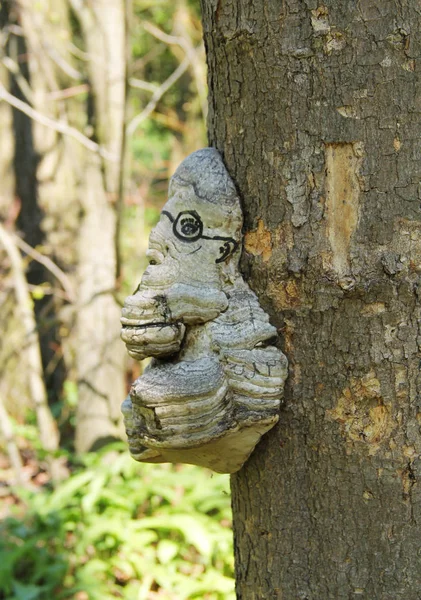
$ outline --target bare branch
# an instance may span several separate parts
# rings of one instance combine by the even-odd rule
[[[178,45],[185,49],[185,40],[181,37],[167,34],[151,23],[145,22],[143,25],[144,29],[150,33],[155,37],[161,41],[169,45]]]
[[[67,299],[71,302],[76,302],[76,296],[71,282],[65,273],[48,257],[39,252],[15,234],[13,237],[14,241],[19,248],[25,252],[35,260],[46,267],[57,279],[61,284],[66,293]]]
[[[61,121],[54,120],[42,114],[34,109],[28,104],[18,99],[8,92],[4,86],[0,83],[0,100],[4,100],[12,106],[25,114],[38,123],[55,131],[73,138],[86,148],[91,151],[98,154],[103,158],[111,162],[119,162],[119,157],[102,147],[85,136],[78,130]]]
[[[14,35],[23,37],[24,35],[22,27],[18,25],[14,24],[10,23],[12,24],[9,24],[4,28],[6,33],[13,33]]]
[[[77,80],[81,80],[83,77],[82,73],[80,72],[67,62],[51,44],[44,44],[44,48],[50,57],[63,72],[70,77]]]
[[[67,47],[72,54],[76,57],[87,62],[88,61],[90,60],[89,54],[86,52],[77,47],[73,42],[69,41],[67,45]]]
[[[199,56],[199,51],[204,52],[204,44],[195,49],[190,40],[186,42],[188,49],[186,52],[189,57],[200,102],[202,115],[206,121],[208,106],[207,98],[206,75],[206,71],[204,71],[204,63]]]
[[[143,24],[146,31],[164,43],[171,45],[177,45],[183,49],[190,61],[200,101],[203,117],[206,118],[207,108],[207,94],[202,71],[202,63],[198,56],[198,51],[194,47],[190,39],[186,37],[180,36],[168,35],[153,24],[147,22]]]
[[[157,104],[162,97],[181,76],[187,69],[190,63],[188,56],[187,56],[167,80],[156,89],[151,99],[143,111],[131,120],[127,127],[127,135],[132,136],[141,123],[155,110]]]
[[[28,101],[31,102],[33,101],[33,95],[32,90],[27,80],[22,74],[18,64],[11,58],[7,56],[2,57],[2,62],[7,69],[13,74],[18,85],[20,89]]]
[[[31,393],[35,408],[40,435],[40,440],[44,449],[48,451],[55,451],[58,447],[59,439],[57,427],[49,409],[46,389],[43,377],[43,371],[39,343],[31,298],[27,286],[21,255],[11,235],[0,222],[0,242],[6,251],[11,264],[11,270],[13,275],[16,300],[20,314],[21,321],[26,335],[25,346],[25,352],[27,359],[28,376]]]
[[[89,92],[90,88],[89,84],[79,84],[81,85],[74,86],[67,88],[53,91],[48,94],[49,97],[54,100],[60,100],[70,98],[83,93]]]
[[[150,83],[133,77],[130,77],[128,81],[129,85],[132,87],[145,90],[148,91],[154,92],[157,90],[158,86],[155,84]]]
[[[41,291],[43,296],[54,296],[61,299],[68,300],[67,294],[60,289],[54,288],[50,285],[46,286],[44,284],[40,286],[38,285],[28,284],[28,290],[32,293],[38,293]]]

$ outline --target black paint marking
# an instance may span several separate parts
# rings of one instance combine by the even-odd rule
[[[202,247],[203,246],[200,246],[191,252],[185,255],[188,255],[186,256],[191,255],[199,251]]]
[[[238,249],[239,244],[232,238],[227,238],[220,236],[216,236],[210,237],[206,236],[202,236],[203,240],[204,239],[221,241],[225,243],[219,248],[221,255],[215,262],[218,263],[223,262]]]
[[[221,236],[209,236],[203,235],[203,223],[199,214],[195,211],[181,211],[175,219],[168,211],[163,210],[161,214],[167,216],[173,225],[173,234],[180,240],[189,243],[195,242],[200,239],[209,240],[214,240],[223,242],[219,249],[221,256],[214,262],[219,263],[223,262],[238,249],[239,243],[234,239]],[[191,253],[197,252],[201,247]]]
[[[176,237],[181,240],[189,243],[197,241],[202,237],[203,231],[203,223],[200,217],[196,211],[181,211],[173,223],[173,232]]]
[[[161,214],[162,214],[168,217],[172,224],[173,222],[174,224],[174,219],[173,217],[168,211],[162,210]]]

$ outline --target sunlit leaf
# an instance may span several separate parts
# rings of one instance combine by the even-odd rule
[[[165,540],[160,541],[157,547],[157,556],[159,560],[162,564],[166,564],[170,562],[177,554],[179,550],[179,545],[172,541],[163,539]]]

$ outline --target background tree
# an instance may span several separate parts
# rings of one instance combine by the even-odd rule
[[[222,154],[244,201],[246,238],[243,266],[250,283],[279,329],[291,369],[280,425],[270,432],[242,471],[232,477],[238,599],[342,599],[354,597],[416,600],[419,596],[420,487],[418,482],[420,463],[420,307],[419,276],[421,268],[420,169],[419,137],[421,133],[420,84],[420,12],[416,4],[395,0],[362,0],[358,3],[308,0],[256,3],[245,0],[201,0],[209,74],[209,137]]]
[[[108,173],[122,170],[119,162],[108,161],[112,150],[101,117],[112,99],[97,96],[96,79],[100,79],[101,90],[115,82],[115,100],[121,100],[121,75],[105,67],[102,53],[108,52],[101,30],[120,25],[116,12],[120,3],[67,0],[33,2],[1,1],[0,62],[0,328],[0,598],[31,598],[35,600],[63,597],[85,599],[165,597],[175,599],[206,596],[210,600],[233,599],[231,517],[228,479],[195,467],[166,465],[140,465],[129,457],[126,444],[114,444],[89,453],[73,453],[74,424],[91,414],[76,409],[78,398],[96,401],[99,394],[88,388],[97,376],[96,356],[87,354],[89,335],[95,336],[94,352],[101,348],[100,339],[117,339],[120,313],[113,308],[112,296],[124,298],[133,289],[146,261],[144,255],[148,235],[167,196],[168,177],[183,157],[205,144],[203,115],[205,111],[204,53],[197,0],[133,0],[126,37],[134,57],[124,77],[127,84],[125,200],[119,203]],[[39,441],[47,395],[62,437],[58,451]],[[113,430],[106,401],[101,399],[102,407],[95,409],[95,435],[101,437]],[[52,480],[51,456],[63,461],[68,469],[66,481]],[[127,361],[130,382],[138,375],[141,364]],[[120,391],[111,397],[117,409],[122,399]],[[116,129],[112,139],[120,143],[123,127]],[[94,306],[84,332],[79,325]],[[35,415],[34,402],[42,397],[44,403]],[[42,266],[38,283],[29,279]],[[32,227],[38,236],[28,246]],[[57,439],[44,428],[48,442]],[[54,325],[55,332],[48,342],[48,329]],[[43,365],[39,358],[39,346],[43,347]],[[87,362],[75,360],[83,352]],[[122,235],[110,235],[110,226]],[[114,359],[109,347],[105,359]],[[111,282],[113,291],[101,286]]]
[[[6,42],[3,51],[3,63],[10,71],[10,85],[2,88],[2,95],[14,108],[14,166],[17,196],[20,207],[17,223],[30,247],[42,245],[51,258],[71,275],[78,296],[65,299],[72,302],[71,319],[64,323],[62,309],[63,302],[43,293],[42,286],[50,279],[41,260],[33,260],[28,267],[27,281],[41,290],[34,302],[43,360],[45,381],[51,404],[60,399],[66,373],[62,354],[68,337],[67,352],[70,357],[74,346],[78,348],[76,365],[72,358],[66,368],[74,369],[79,389],[77,429],[77,447],[81,450],[90,448],[97,439],[119,435],[119,398],[124,392],[123,354],[119,342],[118,307],[113,296],[116,278],[116,192],[119,188],[119,174],[109,175],[112,168],[119,173],[123,152],[126,53],[125,14],[110,14],[113,33],[97,23],[86,26],[88,8],[77,16],[67,0],[37,4],[25,1],[17,3],[12,1],[2,3],[3,29]],[[98,35],[106,46],[107,36],[114,35],[115,50],[99,85],[92,75],[104,71],[104,61],[94,69],[93,63],[106,54],[106,48],[98,47],[98,55],[89,55],[89,44],[99,44]],[[107,118],[108,129],[99,123],[98,113]],[[86,107],[73,97],[85,93]],[[113,111],[108,110],[110,92],[114,95]],[[97,417],[95,427],[91,421],[92,413]]]
[[[3,180],[0,208],[7,230],[17,229],[23,238],[13,237],[26,256],[23,265],[33,301],[45,383],[50,404],[62,423],[70,419],[76,426],[76,447],[84,451],[99,442],[121,435],[120,404],[125,395],[126,354],[119,338],[118,289],[123,286],[122,298],[127,294],[127,287],[141,271],[148,228],[152,225],[166,194],[166,175],[184,154],[203,144],[203,117],[206,107],[203,43],[197,11],[181,0],[170,6],[167,1],[156,4],[146,0],[112,3],[102,1],[62,0],[39,3],[6,1],[1,3],[0,18],[1,103],[2,125],[0,168]],[[27,367],[19,349],[26,344],[24,328],[20,326],[9,262],[3,253],[7,285],[3,288],[2,337],[0,347],[1,391],[14,416],[22,417],[31,396]],[[128,53],[133,52],[133,67],[128,71]],[[132,93],[127,112],[128,82]],[[123,187],[129,199],[123,204]],[[72,433],[66,424],[66,438]],[[77,402],[76,418],[71,415]]]
[[[87,77],[90,86],[91,100],[89,123],[93,129],[93,138],[109,153],[109,158],[96,156],[90,153],[84,157],[83,182],[81,188],[82,216],[78,247],[78,303],[76,358],[79,396],[76,429],[76,448],[81,451],[91,449],[107,440],[121,436],[120,397],[125,395],[124,368],[124,354],[121,349],[119,317],[120,309],[114,297],[118,272],[118,209],[121,205],[123,188],[124,135],[126,116],[126,87],[128,54],[126,2],[122,0],[111,3],[107,0],[98,0],[88,3],[72,0],[72,5],[79,20],[83,49],[86,53]]]

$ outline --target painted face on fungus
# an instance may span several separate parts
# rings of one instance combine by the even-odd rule
[[[167,356],[179,350],[185,331],[185,324],[204,323],[217,317],[228,305],[226,294],[221,290],[224,271],[231,268],[233,262],[237,267],[240,251],[242,216],[239,200],[234,186],[217,151],[208,147],[190,155],[178,168],[171,180],[169,188],[169,198],[162,210],[160,220],[150,235],[147,256],[150,262],[135,293],[126,299],[122,315],[122,337],[126,344],[130,355],[138,359],[148,356]]]
[[[137,460],[148,462],[182,462],[209,467],[218,472],[234,473],[242,466],[263,434],[276,423],[287,369],[286,357],[269,342],[276,337],[276,331],[238,270],[241,247],[242,215],[238,196],[220,155],[215,149],[207,148],[194,153],[183,161],[171,179],[168,198],[158,223],[151,233],[147,255],[150,262],[136,291],[126,299],[122,312],[122,338],[134,359],[153,358],[142,374],[134,383],[122,407],[131,455]]]

